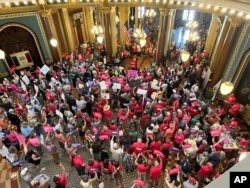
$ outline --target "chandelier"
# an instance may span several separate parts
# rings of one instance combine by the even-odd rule
[[[186,23],[186,27],[192,30],[193,29],[197,28],[199,25],[197,21],[193,20],[190,21],[189,21]]]
[[[200,37],[197,32],[190,32],[188,40],[191,41],[196,41],[200,39]]]
[[[156,16],[156,12],[152,9],[147,9],[146,12],[145,16],[146,15],[148,17],[155,17]]]
[[[140,29],[136,29],[133,35],[135,38],[139,40],[139,43],[141,47],[145,46],[146,44],[146,39],[147,35],[143,29],[142,30],[142,26]]]
[[[102,27],[99,25],[94,25],[91,31],[96,37],[98,43],[103,43],[104,40],[103,31]]]
[[[103,30],[101,26],[99,25],[94,25],[91,31],[94,35],[96,35],[103,34]]]

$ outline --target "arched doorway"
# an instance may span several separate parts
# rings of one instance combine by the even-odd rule
[[[7,63],[9,67],[8,68],[12,67],[15,64],[18,68],[18,61],[13,58],[10,57],[10,54],[12,54],[20,52],[27,51],[29,52],[29,54],[25,54],[27,59],[28,60],[32,59],[32,62],[34,62],[34,66],[42,66],[44,63],[44,61],[42,53],[36,36],[33,31],[28,28],[27,27],[20,24],[13,23],[9,23],[4,25],[0,27],[0,49],[4,50],[6,54],[5,58]]]
[[[236,84],[235,93],[238,100],[242,105],[250,104],[250,48],[245,54],[242,59],[240,65],[236,74],[233,80]]]

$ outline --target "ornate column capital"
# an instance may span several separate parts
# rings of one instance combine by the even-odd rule
[[[160,16],[167,16],[169,12],[169,9],[165,8],[161,8],[159,9],[160,11]]]
[[[111,7],[101,7],[101,12],[104,14],[109,14],[111,9]]]
[[[231,26],[235,28],[240,27],[240,26],[242,23],[243,22],[242,19],[234,17],[233,18],[229,18],[229,23],[230,21]]]

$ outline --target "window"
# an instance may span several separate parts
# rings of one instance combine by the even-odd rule
[[[183,21],[188,21],[193,20],[195,15],[195,11],[193,10],[184,10],[183,13]]]
[[[143,18],[145,11],[145,7],[138,7],[138,18],[140,18],[138,19]]]

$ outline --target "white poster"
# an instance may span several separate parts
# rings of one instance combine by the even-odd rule
[[[217,93],[220,86],[222,82],[222,78],[213,88],[213,93],[212,102],[215,98]]]
[[[119,89],[120,91],[121,87],[121,84],[119,83],[113,83],[113,87],[111,88],[115,89]]]
[[[137,92],[137,94],[146,95],[147,91],[147,90],[142,89],[138,89]]]
[[[211,69],[209,67],[207,71],[207,72],[203,81],[202,86],[202,91],[204,91],[206,87],[212,72],[211,73]]]
[[[58,110],[56,110],[56,115],[57,115],[61,118],[63,118],[63,114]]]
[[[24,75],[22,78],[22,79],[26,85],[29,85],[30,81],[28,77],[26,76],[28,75]]]
[[[45,65],[39,70],[45,75],[49,72],[50,68],[46,65]]]
[[[107,88],[105,81],[100,81],[102,82],[99,82],[101,90],[106,90]]]

